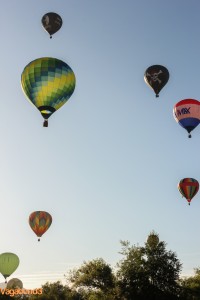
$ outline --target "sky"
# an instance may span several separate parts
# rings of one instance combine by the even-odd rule
[[[50,0],[46,1],[34,0],[7,0],[2,2],[0,15],[1,37],[1,65],[0,72],[1,90],[0,113],[0,135],[1,139],[0,156],[0,197],[1,201],[0,236],[0,253],[12,252],[18,255],[20,260],[19,268],[7,279],[16,277],[22,280],[25,288],[37,288],[48,281],[53,282],[60,280],[64,283],[67,271],[87,261],[101,257],[113,267],[123,257],[118,253],[121,249],[120,240],[128,240],[133,245],[143,245],[152,229],[159,234],[160,240],[167,242],[167,249],[175,252],[183,265],[182,275],[193,275],[193,269],[199,266],[200,256],[200,239],[198,234],[200,226],[200,194],[196,195],[189,206],[177,189],[178,182],[185,177],[192,177],[200,181],[199,151],[200,143],[200,126],[192,132],[192,138],[188,140],[188,134],[173,118],[173,106],[181,100],[189,98],[200,100],[200,76],[199,71],[200,35],[199,16],[200,4],[198,0],[167,1],[161,0],[100,0]],[[74,93],[66,104],[50,117],[48,129],[42,126],[43,120],[37,109],[27,101],[21,88],[21,74],[25,66],[31,61],[41,57],[53,57],[63,60],[72,68],[76,77],[76,87]],[[169,82],[160,93],[160,97],[156,98],[154,93],[144,81],[144,71],[153,64],[159,64],[168,68],[170,75]],[[29,226],[28,219],[31,212],[43,209],[52,215],[53,221],[51,226],[38,243],[37,238]],[[51,39],[42,27],[41,18],[46,12],[56,12],[63,18],[63,26]],[[0,281],[5,281],[2,275]]]

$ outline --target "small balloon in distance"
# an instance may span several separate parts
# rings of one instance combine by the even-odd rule
[[[32,212],[29,217],[29,224],[34,233],[37,235],[38,239],[38,241],[40,241],[40,237],[48,230],[52,223],[52,217],[48,212],[44,211],[34,211],[36,212]]]
[[[13,278],[9,280],[7,284],[7,288],[10,289],[16,288],[21,289],[23,288],[23,284],[21,280],[17,278]]]
[[[52,35],[56,33],[62,26],[63,22],[61,16],[56,13],[52,12],[48,12],[50,13],[47,13],[43,16],[41,21],[42,23],[43,28],[49,33],[50,37],[51,39],[52,37]]]
[[[153,65],[149,67],[148,67],[146,71],[145,70],[144,79],[145,81],[148,86],[153,89],[156,95],[156,97],[159,97],[159,94],[163,87],[165,86],[169,79],[169,72],[167,68],[161,65]]]
[[[197,180],[193,178],[185,178],[181,180],[180,181],[178,184],[178,189],[182,196],[187,200],[189,205],[190,205],[190,203],[193,198],[197,193],[199,189],[199,184]]]

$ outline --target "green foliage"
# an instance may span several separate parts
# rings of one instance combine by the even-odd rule
[[[101,257],[100,259],[96,259],[88,262],[84,262],[82,266],[77,270],[74,270],[70,275],[70,282],[74,284],[72,285],[75,287],[90,289],[95,289],[106,292],[114,287],[114,276],[111,268],[108,264],[107,265]]]
[[[180,284],[182,288],[182,299],[187,300],[199,300],[200,298],[200,268],[196,268],[198,269],[194,269],[196,275],[188,277],[180,280]]]
[[[1,300],[6,299],[4,300],[8,299],[6,300],[10,299],[9,300],[13,298],[9,297],[11,296],[5,295],[0,294],[0,300],[3,299]]]
[[[119,292],[122,299],[136,299],[143,295],[148,288],[148,278],[144,267],[145,263],[145,253],[143,248],[136,246],[130,246],[129,242],[125,242],[121,241],[122,249],[121,253],[124,257],[117,265],[118,268],[117,275],[118,282],[117,283],[119,287]]]
[[[73,291],[67,286],[62,285],[60,281],[56,281],[58,282],[52,283],[47,282],[46,284],[42,286],[42,295],[33,295],[28,299],[33,300],[39,299],[42,300],[82,300],[83,298],[75,291]]]
[[[67,277],[67,284],[63,286],[60,282],[48,283],[42,286],[43,290],[43,295],[33,295],[28,299],[33,300],[37,299],[44,300],[134,300],[200,300],[200,269],[195,269],[195,276],[180,280],[179,276],[182,266],[174,252],[166,250],[166,243],[160,240],[157,233],[151,231],[144,246],[130,245],[129,241],[121,241],[121,249],[122,259],[118,262],[116,272],[101,258],[95,259],[89,262],[85,262],[77,269],[70,271]]]
[[[179,276],[182,266],[174,252],[166,250],[166,243],[158,240],[157,244],[151,242],[153,241],[148,239],[145,245],[145,253],[147,258],[146,261],[146,267],[150,284],[162,291],[173,294],[177,294],[178,288],[177,280],[179,280]]]
[[[180,292],[180,289],[177,282],[181,269],[181,265],[175,254],[171,251],[167,251],[165,242],[159,241],[159,237],[156,233],[152,232],[148,237],[145,247],[134,246],[130,246],[129,242],[121,242],[122,246],[121,254],[125,257],[118,264],[117,276],[121,299],[149,299],[147,300],[156,299],[178,299],[177,297]]]

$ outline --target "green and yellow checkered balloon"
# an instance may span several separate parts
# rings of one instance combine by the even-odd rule
[[[24,69],[21,76],[21,82],[22,88],[25,94],[34,106],[35,105],[45,119],[44,126],[47,127],[48,125],[48,118],[57,110],[66,103],[73,93],[75,88],[76,80],[75,75],[71,68],[67,64],[60,60],[55,58],[44,57],[35,60],[29,63]]]

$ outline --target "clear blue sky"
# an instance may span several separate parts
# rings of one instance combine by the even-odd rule
[[[200,141],[200,128],[194,129],[191,140],[187,136],[187,132],[176,123],[172,113],[174,104],[183,99],[189,98],[200,99],[200,33],[199,16],[200,4],[198,0],[179,1],[143,0],[83,0],[50,0],[46,1],[36,0],[7,0],[2,2],[0,15],[1,35],[1,66],[0,70],[1,88],[0,115],[1,124],[0,129],[1,144],[0,151],[1,241],[0,252],[14,252],[20,257],[20,266],[10,278],[17,277],[23,281],[26,288],[38,287],[48,281],[63,280],[68,269],[80,265],[83,261],[101,257],[114,266],[120,258],[120,240],[128,240],[133,244],[143,244],[150,231],[155,230],[167,244],[167,248],[176,252],[183,265],[183,274],[193,274],[193,268],[198,267],[200,259],[200,240],[199,236],[200,220],[200,193],[195,197],[190,205],[182,198],[177,189],[178,182],[185,177],[193,177],[200,181],[199,151]],[[34,59],[46,56],[55,57],[66,62],[75,72],[77,83],[75,91],[69,101],[49,119],[49,128],[42,128],[42,116],[25,98],[20,85],[20,77],[25,66]],[[146,68],[154,64],[166,65],[170,73],[170,80],[161,92],[159,98],[155,98],[154,92],[145,84],[143,77]],[[53,218],[52,226],[39,243],[28,225],[29,214],[36,210],[44,210],[50,212]],[[51,11],[60,14],[63,20],[63,27],[51,40],[41,25],[41,19],[44,14]]]

